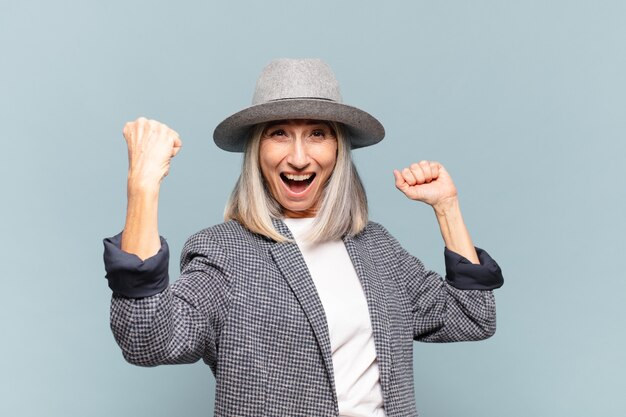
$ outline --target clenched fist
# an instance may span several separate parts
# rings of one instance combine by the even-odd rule
[[[457,190],[449,174],[440,163],[431,161],[421,161],[401,170],[394,170],[395,182],[396,187],[406,195],[410,199],[423,202],[430,205],[436,209],[440,205],[450,202],[457,198]]]
[[[157,186],[164,177],[168,174],[171,160],[181,149],[182,143],[177,132],[160,122],[141,117],[134,121],[126,123],[123,130],[123,134],[128,146],[129,170],[129,186]]]

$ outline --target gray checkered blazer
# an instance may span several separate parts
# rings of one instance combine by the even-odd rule
[[[167,259],[152,259],[138,267],[138,285],[150,288],[156,294],[141,298],[130,298],[115,280],[121,269],[112,251],[119,250],[105,240],[105,256],[109,284],[114,291],[110,325],[127,361],[142,366],[194,362],[202,358],[210,367],[216,378],[215,416],[338,416],[328,329],[323,308],[300,251],[295,243],[278,243],[250,232],[234,220],[201,231],[190,237],[183,250],[181,262],[182,276],[170,286],[150,282],[150,270],[167,269]],[[370,223],[361,234],[343,240],[364,290],[370,311],[386,415],[404,417],[417,415],[414,398],[412,341],[417,340],[431,342],[447,342],[485,339],[495,332],[495,305],[491,289],[502,285],[500,268],[484,251],[478,250],[482,265],[473,265],[456,254],[446,252],[447,280],[425,269],[421,262],[409,254],[378,224]],[[277,230],[291,238],[290,230],[280,221],[276,221]]]

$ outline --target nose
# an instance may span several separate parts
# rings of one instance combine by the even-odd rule
[[[300,170],[304,169],[308,166],[310,162],[305,142],[301,138],[297,138],[297,139],[293,141],[288,154],[287,159],[287,163],[295,169]]]

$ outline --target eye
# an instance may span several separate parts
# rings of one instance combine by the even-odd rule
[[[275,129],[273,130],[269,130],[268,133],[266,133],[267,136],[274,137],[279,137],[286,136],[286,134],[284,130],[282,129]]]
[[[316,129],[310,134],[314,137],[322,138],[326,136],[326,132],[322,129]]]

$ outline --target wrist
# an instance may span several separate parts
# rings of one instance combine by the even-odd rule
[[[438,217],[447,217],[453,214],[457,214],[460,210],[459,202],[457,196],[452,196],[441,200],[432,206],[435,213]]]
[[[160,181],[147,178],[139,176],[135,176],[129,172],[127,183],[128,196],[135,195],[158,195],[160,188]]]
[[[470,236],[462,216],[458,200],[455,196],[440,202],[433,206],[444,242],[448,250],[452,251],[464,257],[474,264],[478,264],[479,261]]]

